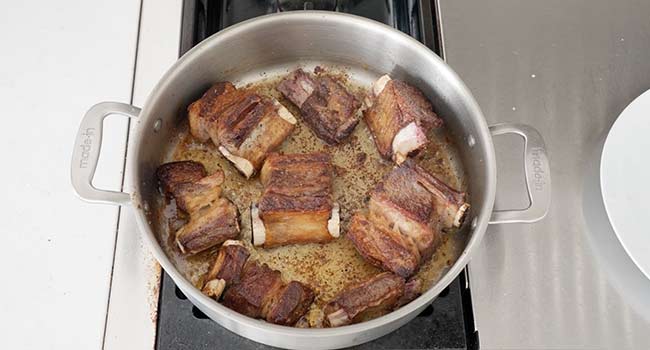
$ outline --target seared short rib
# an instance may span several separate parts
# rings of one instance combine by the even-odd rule
[[[217,171],[214,175],[206,176],[207,172],[202,164],[192,161],[181,161],[163,164],[157,170],[157,176],[161,188],[166,195],[175,199],[177,207],[189,215],[189,221],[176,232],[176,242],[182,253],[194,254],[220,244],[229,239],[236,238],[240,233],[237,208],[227,199],[221,197],[221,185],[224,180],[223,171]]]
[[[265,264],[261,265],[253,261],[249,261],[244,268],[239,282],[228,287],[223,297],[223,304],[228,307],[238,312],[253,318],[262,318],[271,323],[290,326],[294,324],[306,313],[314,299],[315,295],[310,287],[295,280],[285,284],[282,280],[280,272],[270,268]]]
[[[338,205],[332,200],[332,183],[333,171],[330,157],[327,153],[293,154],[287,155],[272,153],[267,158],[260,174],[261,181],[264,186],[264,191],[257,205],[253,205],[252,210],[253,243],[258,246],[271,247],[288,244],[305,243],[324,243],[339,236],[339,220]]]
[[[364,119],[373,135],[378,150],[382,157],[393,160],[400,165],[410,154],[424,148],[428,142],[426,134],[431,128],[442,126],[442,120],[433,112],[432,105],[418,89],[402,81],[392,79],[387,75],[383,75],[373,85],[371,95],[366,102],[367,107],[364,113]]]
[[[282,81],[277,88],[284,96],[300,109],[302,118],[305,122],[317,136],[329,144],[334,145],[339,143],[351,133],[359,121],[356,115],[357,110],[361,104],[343,85],[334,78],[323,75],[313,76],[298,68]]]
[[[404,294],[405,288],[405,279],[389,272],[385,272],[374,276],[368,280],[348,286],[324,307],[325,321],[328,326],[335,327],[345,325],[361,321],[366,314],[387,311],[393,309]]]
[[[387,226],[374,224],[367,219],[365,215],[358,213],[353,216],[346,236],[353,244],[361,255],[371,264],[384,270],[391,271],[400,276],[405,278],[411,275],[418,269],[420,262],[420,253],[411,238],[405,236],[397,230],[393,230]]]
[[[191,134],[199,140],[204,142],[210,140],[216,145],[221,153],[244,175],[249,178],[259,169],[268,153],[280,146],[293,130],[297,121],[290,112],[275,99],[268,98],[246,89],[238,89],[229,82],[219,82],[212,86],[203,96],[188,107],[188,116]]]
[[[305,284],[295,281],[284,283],[280,272],[272,269],[265,264],[260,264],[255,261],[249,260],[249,253],[241,241],[228,240],[224,243],[210,269],[205,276],[202,292],[218,301],[223,296],[223,305],[250,317],[264,319],[269,322],[277,324],[292,326],[307,312],[315,297],[313,290]]]
[[[244,266],[250,254],[241,241],[231,240],[227,240],[219,250],[216,258],[206,276],[204,285],[202,289],[203,293],[218,300],[226,286],[230,286],[239,282]]]
[[[419,166],[412,160],[407,160],[387,174],[379,184],[371,191],[367,218],[361,213],[356,213],[346,237],[351,240],[358,252],[371,264],[406,278],[414,273],[422,262],[431,257],[439,240],[442,230],[460,226],[469,207],[465,200],[465,194],[454,190]]]

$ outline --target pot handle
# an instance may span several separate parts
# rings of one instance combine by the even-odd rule
[[[516,134],[524,137],[524,163],[527,191],[530,202],[530,207],[518,210],[511,210],[493,211],[489,223],[493,224],[516,223],[532,223],[540,220],[546,216],[550,205],[551,197],[551,183],[549,163],[547,156],[546,148],[542,137],[536,129],[528,125],[513,123],[504,123],[494,125],[489,127],[492,136],[496,136],[506,134]]]
[[[93,186],[92,183],[101,150],[103,121],[105,117],[111,114],[119,114],[130,118],[134,118],[138,116],[140,112],[139,108],[127,104],[115,102],[103,102],[95,105],[88,110],[83,118],[76,137],[72,156],[71,171],[71,179],[73,187],[78,196],[85,201],[97,203],[105,203],[121,205],[130,203],[130,194],[122,192],[98,189]]]

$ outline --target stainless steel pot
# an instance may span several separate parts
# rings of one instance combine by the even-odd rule
[[[75,143],[71,169],[73,186],[80,197],[88,201],[124,205],[131,204],[136,213],[139,228],[161,265],[190,300],[209,317],[233,332],[259,342],[278,347],[320,349],[345,347],[365,342],[389,333],[415,317],[460,273],[477,247],[489,224],[533,222],[545,217],[550,201],[550,173],[543,140],[537,131],[526,125],[502,124],[488,127],[478,105],[460,78],[437,56],[414,39],[383,24],[359,17],[328,12],[301,11],[270,15],[247,21],[222,31],[201,43],[186,54],[165,74],[152,92],[142,109],[119,103],[100,103],[91,108],[83,119]],[[157,194],[154,171],[162,162],[174,128],[187,105],[215,81],[226,80],[244,83],[287,70],[300,64],[323,64],[345,66],[354,80],[368,83],[385,73],[416,85],[429,97],[456,139],[469,180],[472,208],[466,229],[470,231],[467,245],[458,260],[436,284],[416,300],[389,314],[363,323],[328,329],[300,329],[275,325],[246,317],[225,307],[205,296],[183,277],[160,247],[152,228],[147,208]],[[134,190],[132,194],[95,189],[91,183],[100,151],[103,118],[110,114],[120,114],[132,118],[137,123],[128,156],[128,165],[132,171],[128,181]],[[525,141],[524,167],[531,206],[525,210],[493,211],[497,175],[492,136],[507,133],[519,134]]]

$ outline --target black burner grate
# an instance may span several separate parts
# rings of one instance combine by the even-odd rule
[[[291,0],[184,0],[180,51],[181,55],[198,43],[209,36],[226,27],[252,18],[280,11],[279,3],[291,3],[297,1]],[[362,16],[390,25],[410,35],[419,40],[436,52],[440,52],[439,43],[432,0],[339,0],[336,3],[336,11]],[[315,4],[320,1],[311,1]]]
[[[466,288],[464,272],[446,288],[420,315],[403,327],[377,340],[358,346],[353,349],[474,349],[478,347],[478,336],[474,329],[469,289]],[[158,313],[156,349],[271,349],[271,347],[257,343],[232,333],[214,322],[189,302],[167,274],[163,274]],[[283,9],[290,6],[285,4],[296,1],[274,0],[184,0],[180,51],[181,55],[205,38],[230,25],[262,15],[279,11],[279,2],[283,3]],[[440,49],[432,0],[337,0],[336,11],[359,15],[388,24],[418,39],[439,54]]]
[[[262,349],[271,349],[273,348],[234,334],[212,321],[189,301],[174,284],[170,277],[165,274],[163,278],[159,308],[159,314],[157,340],[156,349],[239,349],[243,350]],[[461,290],[461,284],[457,278],[451,285],[442,292],[438,298],[417,317],[405,326],[377,340],[357,346],[351,349],[375,350],[380,349],[469,349],[465,331]]]

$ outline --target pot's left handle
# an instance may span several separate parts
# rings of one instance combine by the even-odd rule
[[[117,114],[133,118],[137,117],[140,112],[139,108],[127,104],[115,102],[103,102],[95,105],[88,110],[82,121],[77,134],[73,151],[71,169],[71,179],[73,187],[79,197],[84,200],[97,203],[105,203],[121,205],[130,203],[130,194],[123,192],[104,190],[95,188],[92,183],[101,150],[103,121],[105,117],[111,114]]]

